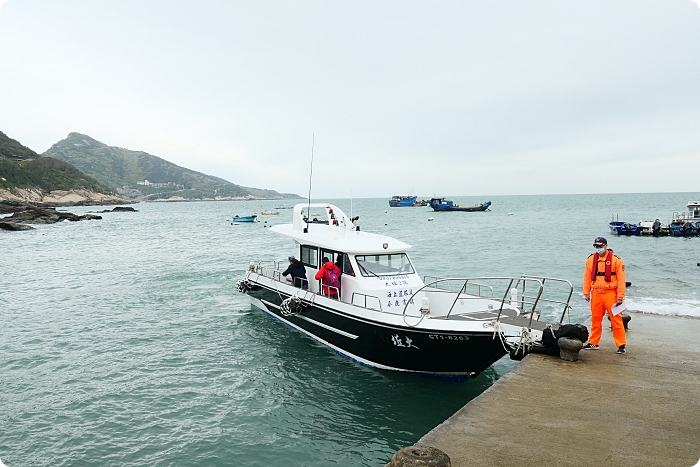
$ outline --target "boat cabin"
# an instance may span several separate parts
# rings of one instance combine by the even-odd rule
[[[352,304],[375,310],[402,314],[406,305],[417,310],[420,304],[410,303],[411,296],[424,285],[412,264],[407,253],[411,246],[394,238],[362,231],[355,223],[357,218],[351,219],[341,209],[329,204],[298,204],[294,209],[292,224],[275,225],[269,230],[287,236],[295,241],[295,256],[305,265],[308,290],[314,294],[327,289],[314,278],[326,259],[339,267],[341,273],[338,294],[340,302]],[[322,213],[309,220],[307,212]]]
[[[678,215],[674,215],[674,219],[691,220],[700,220],[700,201],[689,201],[687,205],[687,211]]]

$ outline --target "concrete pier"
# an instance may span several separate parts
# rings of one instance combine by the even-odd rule
[[[453,467],[480,466],[619,466],[695,466],[700,458],[700,319],[692,319],[633,313],[627,335],[627,354],[618,356],[610,333],[605,324],[600,350],[581,350],[579,362],[565,362],[554,356],[530,355],[483,393],[418,441],[417,445],[436,447],[449,455]]]

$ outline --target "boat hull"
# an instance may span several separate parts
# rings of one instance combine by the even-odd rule
[[[642,235],[643,228],[635,224],[627,223],[619,221],[614,221],[609,223],[609,227],[612,233],[617,235],[632,236],[638,236]]]
[[[404,197],[400,199],[392,199],[388,202],[390,207],[413,207],[417,205],[417,197]]]
[[[285,317],[280,308],[282,301],[290,296],[276,290],[272,290],[257,284],[248,293],[254,306],[324,344],[341,354],[367,365],[384,369],[450,377],[471,377],[483,371],[507,353],[499,338],[493,336],[493,330],[486,329],[482,332],[438,331],[414,328],[409,326],[395,326],[351,315],[317,302],[306,307],[298,314]]]
[[[257,221],[257,216],[247,216],[243,217],[234,217],[230,220],[233,222],[247,222],[252,223]]]
[[[434,211],[441,211],[446,212],[450,211],[467,212],[480,212],[487,211],[489,207],[488,205],[484,205],[471,207],[446,207],[444,208],[438,205],[439,206],[433,206]]]
[[[670,231],[672,236],[685,237],[694,236],[698,236],[700,232],[700,222],[696,223],[690,222],[672,222],[670,225]]]

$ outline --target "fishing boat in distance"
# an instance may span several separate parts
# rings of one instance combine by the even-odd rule
[[[256,222],[257,220],[257,216],[258,215],[255,214],[248,216],[242,216],[236,215],[231,218],[231,222],[242,222],[246,223],[251,222]]]
[[[393,196],[389,202],[390,207],[412,207],[416,205],[417,196],[400,196],[396,195],[398,196]]]
[[[549,325],[539,320],[541,306],[562,322],[568,309],[574,286],[565,280],[524,275],[519,277],[443,278],[419,276],[407,253],[411,246],[394,238],[362,231],[339,207],[329,204],[299,204],[294,207],[292,223],[273,226],[269,230],[286,237],[295,244],[291,253],[305,265],[306,277],[290,282],[281,274],[287,266],[287,260],[267,260],[251,262],[245,275],[236,285],[237,291],[248,295],[253,306],[345,356],[363,364],[382,369],[416,373],[462,380],[475,376],[506,354],[529,342],[539,340]],[[325,260],[336,264],[342,273],[336,283],[334,273],[330,283],[322,283],[314,278]],[[324,212],[322,219],[310,219],[307,212]],[[552,289],[558,298],[544,291]]]
[[[661,220],[657,219],[653,221],[641,221],[637,224],[641,229],[641,235],[646,236],[668,236],[670,233],[670,228],[669,224],[660,222]]]
[[[279,211],[270,210],[268,211],[261,211],[261,215],[278,215],[279,213]]]
[[[674,212],[672,221],[670,224],[670,232],[672,236],[696,236],[700,235],[700,201],[689,201],[687,204],[687,211],[679,213]]]
[[[609,227],[612,233],[617,235],[634,236],[639,236],[642,234],[643,228],[637,224],[629,223],[621,221],[612,221],[609,223]]]
[[[474,212],[487,211],[492,203],[489,201],[473,206],[461,207],[453,203],[453,201],[442,198],[432,198],[430,201],[430,206],[436,211],[451,211]]]

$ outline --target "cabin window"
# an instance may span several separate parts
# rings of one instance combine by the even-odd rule
[[[341,252],[330,250],[325,249],[321,249],[321,253],[320,257],[323,262],[323,258],[327,258],[330,262],[334,263],[338,267],[342,274],[355,275],[347,254]]]
[[[355,276],[354,271],[349,259],[348,255],[344,253],[340,253],[335,263],[340,269],[342,274],[350,275]]]
[[[301,262],[306,266],[317,268],[318,266],[318,250],[316,246],[301,245]]]
[[[410,274],[415,272],[405,252],[398,254],[366,255],[357,255],[355,256],[361,275],[367,277],[381,275]]]
[[[331,262],[335,264],[336,260],[342,253],[336,252],[331,250],[321,249],[321,256],[320,254],[321,259],[326,258]]]

